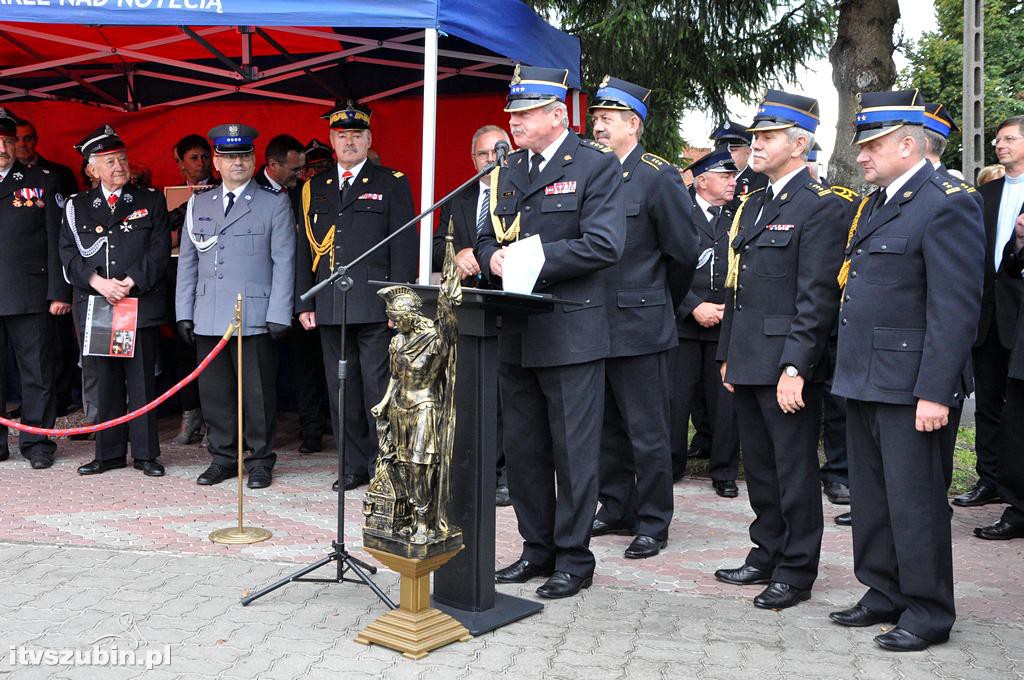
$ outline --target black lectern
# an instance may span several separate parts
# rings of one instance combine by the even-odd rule
[[[556,303],[565,302],[548,296],[524,295],[484,289],[463,288],[463,301],[457,312],[459,327],[456,396],[456,428],[451,468],[453,496],[448,515],[451,522],[462,529],[465,549],[434,574],[433,605],[456,619],[476,636],[538,612],[544,607],[541,603],[497,593],[495,589],[495,526],[497,375],[497,332],[499,315],[509,322],[518,317],[552,311]],[[438,290],[436,286],[410,285],[424,300],[424,315],[432,316]]]

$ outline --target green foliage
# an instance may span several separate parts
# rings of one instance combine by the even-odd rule
[[[727,97],[736,96],[752,102],[779,79],[793,78],[798,67],[810,58],[823,55],[833,40],[836,12],[834,3],[827,0],[807,0],[799,3],[783,0],[537,0],[528,3],[539,11],[559,20],[563,29],[580,37],[582,46],[582,70],[585,90],[592,93],[606,73],[653,89],[651,115],[648,119],[643,141],[646,149],[670,159],[676,159],[686,144],[679,134],[678,121],[685,110],[705,109],[722,118],[728,114]]]
[[[1024,113],[1024,49],[1024,4],[1017,0],[985,0],[984,111],[986,140],[994,137],[998,123],[1009,116]],[[936,31],[923,34],[919,40],[910,44],[907,51],[910,65],[899,75],[900,86],[918,88],[927,100],[943,104],[958,123],[962,120],[963,18],[963,4],[961,0],[934,0],[938,26]],[[953,132],[942,160],[952,167],[961,167],[962,139],[959,132]],[[986,165],[997,162],[992,147],[985,145]]]

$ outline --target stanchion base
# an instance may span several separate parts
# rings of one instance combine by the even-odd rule
[[[272,537],[272,533],[268,530],[262,528],[252,527],[239,527],[235,527],[225,528],[216,530],[209,534],[209,538],[212,542],[220,544],[251,544],[263,541]]]

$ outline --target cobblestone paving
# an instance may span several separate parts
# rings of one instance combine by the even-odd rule
[[[862,589],[853,576],[849,532],[830,523],[842,509],[825,503],[826,524],[821,573],[811,601],[781,613],[758,611],[749,602],[759,589],[729,587],[712,579],[714,568],[740,565],[748,547],[746,525],[751,515],[742,484],[740,499],[719,499],[706,480],[686,479],[675,487],[676,512],[668,550],[655,559],[635,561],[620,556],[629,539],[604,536],[593,541],[599,564],[594,587],[575,599],[548,603],[542,614],[411,662],[386,649],[354,644],[355,633],[384,611],[367,588],[356,585],[291,584],[243,609],[237,600],[245,590],[269,582],[326,553],[334,534],[333,453],[298,456],[294,438],[285,434],[272,488],[247,492],[247,523],[274,531],[272,540],[248,547],[214,546],[206,534],[236,521],[235,483],[209,488],[194,484],[209,459],[200,448],[163,445],[168,476],[150,480],[131,468],[83,478],[74,469],[91,458],[92,442],[62,442],[57,464],[48,471],[31,471],[12,446],[12,459],[0,465],[0,678],[363,678],[637,678],[799,678],[912,679],[917,678],[1024,679],[1024,540],[992,544],[972,538],[971,528],[995,520],[1001,506],[955,512],[953,527],[958,620],[950,642],[919,654],[895,655],[880,650],[871,640],[877,629],[848,630],[827,622],[827,611],[853,603]],[[112,635],[99,643],[154,652],[169,644],[171,662],[151,669],[27,664],[10,657],[42,650],[87,649],[98,637]],[[499,566],[518,556],[520,546],[512,508],[497,509]],[[348,494],[346,543],[359,556],[362,492]],[[376,580],[397,599],[397,577],[381,570]],[[533,598],[534,584],[499,587],[504,592]]]

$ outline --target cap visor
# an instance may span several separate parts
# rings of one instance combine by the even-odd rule
[[[629,106],[613,100],[601,100],[591,104],[587,109],[591,111],[597,109],[606,109],[630,111],[633,109]]]
[[[873,128],[856,132],[851,143],[856,144],[862,144],[884,136],[893,132],[903,126],[901,123],[900,125],[881,127],[883,128]]]
[[[553,97],[542,99],[519,99],[508,101],[504,111],[506,112],[523,111],[541,107],[556,102],[562,103],[560,99]]]
[[[747,128],[747,132],[762,131],[767,131],[784,129],[798,126],[794,123],[790,122],[782,122],[766,120],[755,121],[751,127]]]

